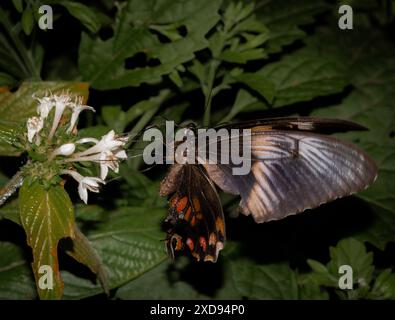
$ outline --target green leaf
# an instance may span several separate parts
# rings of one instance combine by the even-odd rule
[[[265,58],[267,55],[264,49],[252,49],[239,52],[238,51],[234,51],[229,49],[222,52],[219,58],[227,62],[243,64],[247,63],[249,61],[253,60],[257,60]]]
[[[233,119],[238,113],[242,112],[248,108],[250,106],[254,104],[259,100],[253,96],[245,90],[241,89],[240,89],[237,94],[234,104],[231,109],[229,113],[228,112],[224,119],[220,122],[225,123]]]
[[[72,244],[69,248],[65,247],[67,254],[73,257],[73,258],[89,268],[92,272],[96,274],[106,294],[109,295],[109,291],[108,276],[101,259],[93,248],[90,242],[75,225],[73,230],[75,238],[72,241]]]
[[[108,127],[113,129],[116,133],[122,133],[124,130],[127,124],[126,115],[126,113],[122,111],[121,106],[103,106],[101,109],[101,115],[103,120]]]
[[[121,287],[116,294],[117,298],[130,300],[131,299],[139,299],[137,300],[152,299],[156,300],[163,299],[172,299],[177,300],[194,299],[210,299],[210,297],[199,292],[190,284],[181,280],[183,268],[187,267],[187,261],[181,257],[174,262],[170,261],[166,261],[135,280]],[[155,290],[151,289],[155,286]]]
[[[87,137],[87,136],[99,139],[104,135],[108,133],[111,129],[110,127],[103,125],[99,125],[95,126],[84,128],[78,131],[78,135],[81,137]]]
[[[267,46],[267,51],[273,53],[281,51],[283,47],[305,37],[307,35],[299,27],[313,22],[316,15],[330,8],[329,6],[324,0],[306,0],[302,1],[294,0],[277,0],[275,1],[266,1],[259,7],[257,15],[260,19],[270,30],[270,37]]]
[[[299,275],[298,277],[299,289],[299,299],[304,300],[329,300],[329,293],[325,290],[322,287],[316,280],[315,278],[316,274],[308,274],[306,275]]]
[[[373,255],[371,252],[367,253],[366,249],[363,243],[352,238],[349,238],[342,240],[337,244],[336,248],[330,247],[330,254],[331,260],[328,264],[328,271],[334,275],[338,275],[338,270],[341,265],[350,265],[353,269],[354,283],[358,283],[362,286],[368,286],[372,279],[372,274],[374,270],[373,263]]]
[[[129,0],[119,13],[115,30],[114,37],[104,41],[98,37],[92,38],[83,33],[79,53],[79,66],[84,79],[90,82],[95,89],[114,89],[129,86],[137,86],[145,81],[151,83],[160,81],[162,75],[169,74],[178,66],[194,58],[194,52],[206,48],[208,44],[205,35],[219,20],[218,10],[221,1],[217,0],[187,1],[155,0],[145,1]],[[156,35],[149,29],[153,25],[175,25],[186,29],[187,34],[178,40],[162,43]],[[138,53],[145,55],[147,61],[142,67],[132,66],[125,67],[125,61]]]
[[[30,35],[34,26],[35,21],[34,18],[32,8],[29,6],[24,9],[21,20],[23,30],[26,35]]]
[[[7,86],[11,86],[15,84],[16,83],[16,79],[10,75],[6,73],[2,72],[0,72],[0,87]]]
[[[220,260],[215,264],[208,263],[204,264],[198,264],[186,257],[179,256],[173,261],[167,260],[145,274],[131,282],[123,286],[117,290],[116,297],[122,299],[178,299],[183,300],[208,299],[231,300],[240,299],[243,297],[234,285],[232,269],[230,264],[232,260],[227,257],[222,256]],[[229,248],[232,244],[228,242],[226,251],[230,252]],[[207,288],[207,283],[211,284],[213,288]],[[149,289],[155,287],[154,291]]]
[[[234,261],[231,265],[234,283],[236,288],[242,295],[242,296],[254,299],[283,299],[292,300],[298,298],[298,287],[296,273],[285,263],[259,265],[248,260],[242,261]]]
[[[353,289],[347,290],[336,290],[340,298],[345,299],[351,299],[366,298],[369,293],[371,283],[374,270],[373,261],[373,254],[370,252],[368,253],[363,243],[352,238],[347,238],[340,241],[339,242],[336,247],[330,247],[330,255],[331,259],[327,266],[330,275],[333,277],[333,282],[326,272],[318,271],[320,272],[315,271],[314,277],[317,282],[323,285],[332,287],[338,289],[338,283],[335,279],[340,279],[341,275],[339,272],[339,268],[344,265],[348,265],[352,268],[353,276]]]
[[[373,298],[378,299],[395,299],[395,274],[391,272],[391,269],[386,269],[379,274],[376,279],[371,293]]]
[[[101,258],[108,275],[110,289],[118,287],[140,276],[162,262],[167,258],[163,242],[162,240],[164,236],[160,226],[161,221],[165,215],[165,211],[161,208],[137,207],[126,207],[113,212],[108,212],[108,220],[98,226],[98,228],[88,234],[88,238],[91,244]],[[83,279],[73,276],[67,272],[63,272],[62,276],[65,282],[65,286],[64,299],[78,299],[94,295],[102,292],[101,287]]]
[[[175,84],[180,88],[183,86],[183,82],[180,76],[178,71],[177,70],[173,70],[169,75],[169,77],[173,82]]]
[[[310,259],[308,259],[307,262],[308,264],[313,270],[314,271],[318,273],[328,273],[328,270],[326,266],[317,261]]]
[[[95,9],[87,6],[81,3],[68,1],[61,1],[60,4],[66,8],[70,14],[80,21],[90,32],[94,33],[98,32],[101,26],[101,20],[100,16],[96,13]]]
[[[36,290],[30,269],[26,260],[26,253],[20,247],[13,243],[0,241],[0,248],[0,299],[5,300],[31,300],[36,298]]]
[[[108,276],[108,285],[110,289],[116,288],[144,274],[167,259],[163,241],[163,232],[160,227],[162,220],[166,213],[163,208],[135,207],[127,207],[114,211],[105,213],[107,217],[103,223],[98,224],[96,228],[87,234],[90,244],[102,261],[102,265]],[[9,290],[14,290],[11,295],[16,299],[34,299],[34,288],[31,296],[26,296],[30,293],[26,288],[34,287],[34,281],[31,275],[31,271],[25,259],[24,263],[15,258],[6,264],[5,270],[11,269],[13,279],[2,284],[1,261],[0,265],[0,297],[7,296]],[[102,286],[91,281],[74,275],[67,271],[62,271],[61,275],[65,284],[64,289],[63,299],[79,299],[99,294],[103,292]],[[80,255],[87,248],[80,248],[78,255],[72,254],[79,261],[89,266],[92,271],[97,270],[97,259],[89,259]],[[0,241],[0,256],[3,256],[2,249]],[[5,273],[3,278],[8,279],[9,274]],[[14,279],[20,279],[14,283],[10,281]],[[78,246],[84,246],[81,242]]]
[[[5,204],[0,207],[0,219],[7,219],[12,221],[18,224],[20,224],[20,215],[18,201],[12,201]]]
[[[275,87],[272,80],[271,81],[270,75],[268,76],[264,74],[260,73],[251,73],[245,72],[234,77],[235,81],[241,82],[245,84],[251,88],[256,91],[266,99],[270,103],[272,102],[275,95]]]
[[[19,133],[18,129],[25,126],[24,122],[31,116],[36,115],[37,102],[32,96],[41,97],[50,91],[55,94],[64,91],[68,91],[73,94],[83,97],[86,103],[89,93],[88,88],[88,84],[76,82],[46,82],[25,82],[20,86],[16,92],[10,92],[0,93],[0,119],[2,120],[0,124],[0,155],[11,156],[16,156],[20,154],[20,151],[12,147],[12,142],[15,141],[16,137]]]
[[[308,48],[305,48],[286,56],[278,62],[272,63],[267,65],[255,74],[264,78],[269,79],[274,83],[276,92],[272,107],[280,107],[303,101],[308,101],[319,96],[323,96],[341,92],[348,83],[343,66],[334,59],[327,58],[324,54],[320,56]]]
[[[37,290],[41,299],[61,299],[64,286],[60,275],[58,258],[57,253],[59,240],[66,237],[74,238],[74,210],[70,199],[67,193],[62,187],[56,186],[46,190],[36,181],[30,185],[29,181],[25,181],[19,193],[19,198],[21,221],[27,235],[27,243],[32,248],[33,256],[33,261],[32,266],[36,281],[37,286]],[[42,281],[51,287],[45,288],[40,287],[42,276],[41,266],[49,266],[52,273],[50,276],[54,278],[52,286],[49,279]]]
[[[17,142],[17,137],[20,132],[20,125],[17,123],[5,121],[0,120],[0,155],[12,155],[16,153],[19,153],[20,151],[17,146],[18,140]]]
[[[23,0],[12,0],[14,6],[19,13],[22,13],[23,9]]]
[[[368,240],[378,247],[384,249],[387,241],[395,241],[395,196],[393,191],[395,187],[395,149],[393,132],[395,132],[395,102],[393,98],[393,89],[395,85],[395,60],[392,53],[395,47],[384,38],[369,30],[364,30],[362,34],[339,36],[328,31],[324,32],[311,41],[316,47],[317,52],[323,50],[319,41],[324,35],[328,43],[335,43],[338,49],[327,53],[336,56],[347,64],[346,68],[349,72],[351,81],[355,89],[339,104],[313,112],[313,116],[326,117],[334,117],[354,121],[368,128],[368,132],[350,133],[341,136],[357,144],[374,158],[379,169],[378,177],[375,183],[366,190],[356,195],[371,204],[371,209],[373,213],[373,218],[368,228],[359,232],[356,236],[362,240]],[[348,60],[347,57],[355,57]]]

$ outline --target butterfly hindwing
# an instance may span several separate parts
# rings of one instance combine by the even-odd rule
[[[160,194],[164,196],[169,196],[169,213],[166,221],[170,226],[166,243],[167,250],[170,255],[174,257],[174,252],[187,248],[197,260],[211,261],[215,262],[218,256],[218,252],[223,248],[225,239],[225,223],[221,205],[215,187],[208,177],[204,168],[198,165],[180,165],[176,164],[171,167],[167,176],[161,185]]]

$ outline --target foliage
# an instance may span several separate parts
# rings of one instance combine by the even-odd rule
[[[110,297],[124,299],[330,299],[395,299],[395,277],[392,271],[395,255],[395,102],[393,98],[395,83],[394,43],[388,33],[394,22],[389,2],[376,1],[371,5],[349,0],[354,9],[354,30],[341,31],[338,27],[338,2],[322,0],[307,1],[155,0],[94,1],[38,0],[14,0],[0,3],[0,185],[5,185],[27,158],[17,139],[24,132],[26,120],[36,113],[34,95],[41,96],[47,90],[57,93],[66,90],[84,97],[96,110],[95,116],[84,114],[78,134],[99,137],[113,128],[118,133],[129,133],[133,138],[128,151],[130,158],[121,165],[120,176],[109,183],[86,205],[81,205],[77,195],[66,185],[44,187],[36,182],[26,181],[17,195],[0,208],[0,299],[78,299],[101,295],[111,289]],[[151,125],[161,126],[166,118],[179,124],[193,121],[205,127],[225,122],[284,115],[310,115],[353,120],[367,127],[370,131],[338,135],[355,143],[372,155],[379,166],[379,177],[373,186],[356,195],[281,221],[258,225],[248,217],[228,218],[239,200],[228,195],[222,195],[227,220],[228,240],[217,264],[197,263],[186,257],[178,257],[174,263],[167,258],[162,240],[166,236],[160,225],[166,214],[166,201],[156,193],[165,168],[154,168],[143,174],[141,130]],[[49,295],[36,287],[35,282],[40,276],[38,266],[44,263],[53,267],[55,288]],[[54,13],[53,30],[41,30],[37,23],[41,17],[37,9],[43,4],[51,5]],[[353,269],[353,290],[340,290],[338,286],[340,265],[350,265]]]

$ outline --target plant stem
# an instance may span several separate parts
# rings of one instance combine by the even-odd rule
[[[4,187],[0,189],[0,206],[2,206],[7,200],[10,197],[17,191],[17,189],[21,187],[23,182],[23,177],[21,171],[18,171],[8,182]]]

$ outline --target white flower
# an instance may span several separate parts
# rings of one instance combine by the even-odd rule
[[[86,205],[88,201],[88,190],[93,192],[98,193],[100,188],[100,183],[105,185],[105,181],[97,177],[84,177],[76,171],[70,170],[64,170],[60,173],[65,174],[67,174],[71,176],[79,183],[78,188],[78,192],[80,197]]]
[[[58,126],[60,120],[65,109],[71,102],[71,97],[67,94],[63,94],[58,96],[57,95],[53,96],[53,98],[55,105],[55,113],[51,130],[48,137],[50,139],[52,138]]]
[[[28,133],[27,131],[28,140],[31,144],[32,142],[34,137],[42,130],[43,126],[43,119],[39,117],[32,117],[27,120],[27,127]]]
[[[127,159],[127,155],[125,150],[121,149],[115,153],[115,156],[119,159]]]
[[[120,149],[113,152],[108,150],[103,152],[85,156],[77,157],[72,157],[64,160],[67,162],[77,162],[90,161],[94,162],[99,163],[100,167],[100,177],[104,180],[107,176],[109,168],[116,173],[120,172],[119,171],[119,160],[128,158],[124,149]]]
[[[93,143],[97,144],[99,141],[98,139],[90,137],[86,137],[81,139],[75,142],[78,144]]]
[[[117,151],[115,154],[110,151],[102,152],[101,154],[100,161],[101,179],[105,179],[108,173],[108,168],[109,168],[116,173],[120,172],[119,171],[119,159],[126,159],[127,157],[125,150],[120,149],[122,150]]]
[[[67,129],[67,133],[69,133],[73,130],[75,126],[80,113],[84,110],[90,110],[94,112],[95,112],[94,108],[90,106],[84,105],[82,103],[82,98],[80,97],[72,106],[71,104],[72,109],[73,109],[71,117],[70,124],[69,128]]]
[[[54,106],[54,100],[52,96],[46,96],[42,98],[36,98],[33,94],[33,99],[34,97],[37,101],[38,99],[39,104],[37,108],[37,112],[40,116],[43,119],[47,118],[49,113],[52,109]]]
[[[95,177],[84,177],[79,184],[78,188],[78,192],[80,197],[84,202],[86,205],[88,200],[88,195],[87,190],[89,190],[93,192],[98,193],[100,188],[99,183],[106,184],[104,183],[106,182],[99,178]]]
[[[52,158],[58,155],[67,156],[68,156],[74,153],[76,147],[74,143],[68,143],[62,145],[58,148],[52,153],[51,158]]]
[[[120,147],[125,145],[127,141],[127,138],[123,137],[116,136],[114,130],[109,131],[106,135],[102,136],[101,140],[93,146],[84,151],[75,154],[75,157],[79,157],[88,155],[95,154],[107,151],[112,151],[119,148]]]

